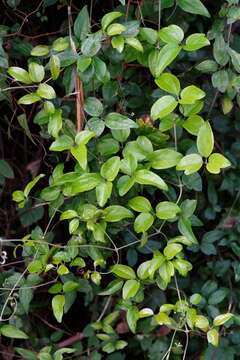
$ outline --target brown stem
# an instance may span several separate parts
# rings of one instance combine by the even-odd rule
[[[58,344],[57,345],[58,348],[62,348],[67,347],[77,342],[77,341],[81,341],[84,337],[83,333],[78,333],[76,334],[65,340],[64,340]]]

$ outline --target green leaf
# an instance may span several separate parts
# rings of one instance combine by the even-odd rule
[[[138,51],[143,52],[144,50],[140,41],[136,38],[126,38],[125,41],[125,43],[129,45],[134,48],[134,49]]]
[[[81,10],[78,15],[74,23],[74,35],[75,35],[77,39],[81,40],[85,39],[90,29],[90,23],[89,19],[88,8],[86,4]]]
[[[119,291],[122,287],[124,283],[124,281],[119,279],[117,279],[110,282],[105,290],[99,292],[98,295],[105,296],[111,295]]]
[[[58,151],[69,150],[73,144],[73,141],[71,137],[67,135],[61,135],[51,144],[50,149],[50,150],[54,151]]]
[[[191,134],[197,136],[201,127],[204,123],[204,121],[202,117],[198,115],[192,115],[185,120],[183,124],[183,128],[189,132]]]
[[[105,125],[104,121],[98,118],[94,117],[87,121],[86,126],[85,128],[90,130],[95,133],[96,136],[100,136],[103,132],[105,127]]]
[[[135,306],[131,306],[127,311],[126,317],[128,325],[131,331],[134,333],[136,332],[137,321],[139,318],[139,311],[137,307]]]
[[[25,70],[19,67],[9,67],[7,71],[8,74],[18,81],[19,81],[25,84],[31,84],[32,82],[32,81],[28,72]]]
[[[73,156],[78,162],[80,166],[81,166],[83,170],[86,170],[87,166],[87,150],[86,145],[85,145],[81,143],[78,145],[72,146],[70,149],[70,151]]]
[[[43,83],[41,84],[40,84],[36,92],[38,96],[39,96],[46,99],[52,99],[56,97],[56,95],[55,91],[50,85]]]
[[[134,184],[135,183],[134,178],[130,177],[126,175],[119,178],[117,185],[118,191],[120,196],[124,196],[132,187]]]
[[[214,145],[214,139],[213,134],[210,123],[207,120],[200,128],[198,133],[197,140],[197,147],[199,152],[202,156],[207,158],[212,152]]]
[[[97,148],[100,153],[102,156],[106,156],[117,153],[119,150],[119,145],[118,141],[117,141],[112,138],[102,138],[98,143]]]
[[[151,28],[146,27],[142,27],[141,29],[140,27],[140,35],[142,39],[147,41],[149,43],[153,45],[157,42],[158,38],[158,32],[155,30]]]
[[[202,329],[205,329],[209,327],[209,323],[208,319],[204,316],[200,315],[197,315],[195,319],[195,327]]]
[[[65,301],[65,296],[63,295],[55,295],[52,300],[52,305],[53,313],[57,321],[60,323],[62,322],[63,313],[64,309]]]
[[[194,67],[199,71],[204,72],[216,72],[218,68],[218,64],[215,61],[211,60],[205,60],[203,61]]]
[[[133,213],[128,209],[122,206],[118,205],[113,205],[104,209],[103,214],[105,221],[110,222],[115,222],[120,221],[126,218],[131,218],[133,217]]]
[[[105,121],[105,125],[109,128],[113,130],[118,130],[134,128],[138,128],[138,125],[132,120],[125,116],[118,113],[112,112],[107,115]]]
[[[207,332],[207,337],[208,343],[213,345],[213,346],[217,347],[219,343],[219,335],[217,330],[216,329],[212,329]]]
[[[107,182],[105,183],[100,183],[100,184],[96,186],[96,195],[97,201],[100,207],[103,207],[111,196],[112,192],[112,188],[113,186],[111,182]]]
[[[177,56],[181,50],[181,47],[175,44],[166,44],[160,51],[158,55],[157,54],[156,64],[156,68],[153,74],[155,77],[159,77],[162,72],[172,63]]]
[[[49,47],[46,45],[39,45],[35,47],[34,47],[31,52],[31,55],[34,56],[43,56],[48,54],[49,52]]]
[[[195,1],[187,0],[178,0],[178,4],[181,9],[185,11],[193,14],[197,14],[202,15],[208,17],[210,17],[210,15],[207,9],[202,3],[200,0],[193,0]]]
[[[193,294],[190,298],[190,302],[194,305],[197,305],[202,300],[202,296],[200,294],[196,293],[197,294]]]
[[[38,360],[37,358],[37,354],[30,350],[17,347],[15,347],[14,350],[24,358],[28,360]]]
[[[168,190],[168,186],[167,185],[161,178],[161,177],[154,173],[148,170],[142,169],[144,170],[139,170],[134,173],[134,179],[137,183],[145,185],[152,185],[157,187],[162,190],[166,191]]]
[[[191,154],[183,157],[178,163],[176,167],[177,170],[184,170],[185,174],[188,175],[189,175],[198,171],[201,167],[203,163],[202,157],[200,155],[196,154]]]
[[[124,45],[125,41],[124,37],[120,36],[116,36],[114,37],[113,37],[111,41],[112,47],[118,51],[120,54],[124,49]]]
[[[146,198],[141,196],[138,196],[133,198],[128,202],[128,206],[132,208],[134,210],[138,212],[149,212],[153,209],[152,208],[150,201]]]
[[[55,80],[59,77],[60,71],[60,60],[58,56],[56,55],[52,55],[50,58],[49,64],[50,68],[51,75],[53,80]]]
[[[211,305],[215,305],[220,303],[226,298],[229,293],[229,289],[225,288],[222,288],[216,291],[212,292],[208,299],[208,303]]]
[[[52,47],[52,49],[56,51],[61,51],[65,50],[68,46],[68,42],[65,38],[61,37],[57,39],[53,42]]]
[[[191,263],[185,260],[181,259],[175,259],[172,261],[173,267],[177,269],[180,274],[181,275],[185,277],[186,276],[187,276],[189,271],[192,270],[192,266]]]
[[[84,105],[84,109],[89,115],[94,116],[100,116],[102,114],[103,110],[103,106],[101,102],[97,98],[93,97],[89,97],[85,100]]]
[[[38,64],[38,63],[31,62],[28,66],[30,79],[33,81],[31,82],[41,82],[43,79],[45,75],[44,67],[43,66]]]
[[[3,325],[0,329],[0,334],[7,337],[15,339],[28,339],[28,335],[27,335],[22,331],[15,327],[11,325]]]
[[[46,175],[42,174],[39,174],[38,176],[34,178],[31,182],[28,183],[24,190],[24,196],[27,198],[31,190],[40,179]]]
[[[32,142],[33,143],[36,145],[36,144],[33,138],[29,128],[27,118],[25,113],[22,114],[18,116],[17,117],[18,122],[22,128],[23,128],[26,135]]]
[[[172,202],[164,201],[158,204],[156,208],[156,214],[159,219],[171,219],[175,218],[178,213],[182,211],[181,210],[178,205]]]
[[[116,177],[119,171],[120,167],[120,157],[116,156],[114,156],[107,160],[102,166],[100,172],[101,176],[105,178],[105,179],[109,181],[113,181]]]
[[[214,73],[213,72],[212,79],[211,77],[213,87],[217,88],[220,92],[224,93],[226,90],[230,82],[228,74],[229,73],[225,70],[221,70]]]
[[[210,45],[210,44],[209,40],[205,37],[205,34],[200,33],[196,33],[187,37],[185,46],[183,46],[183,49],[187,51],[195,51],[203,47]]]
[[[159,36],[162,41],[166,43],[178,44],[182,41],[184,37],[184,33],[182,29],[179,26],[175,25],[170,25],[166,27],[165,27],[158,31]]]
[[[235,69],[239,74],[240,72],[240,54],[234,50],[230,48],[229,47],[228,52],[231,58],[232,63]]]
[[[80,284],[77,282],[70,280],[66,281],[63,285],[63,292],[66,293],[77,289],[78,287],[79,289]]]
[[[118,264],[112,266],[111,271],[113,273],[119,277],[130,280],[136,278],[136,275],[133,269],[130,267],[126,265]]]
[[[89,191],[93,189],[99,184],[102,182],[102,178],[101,178],[100,174],[96,173],[87,173],[80,176],[71,184],[70,189],[70,194],[74,195],[82,192]]]
[[[226,42],[225,43],[224,38],[222,34],[217,34],[213,47],[213,54],[214,58],[217,62],[219,64],[222,66],[224,66],[228,63],[229,59],[228,46]]]
[[[182,90],[180,96],[181,96],[181,100],[179,100],[179,103],[182,104],[192,104],[201,99],[206,95],[204,91],[203,91],[199,88],[193,85],[190,85]]]
[[[12,168],[8,163],[8,162],[4,160],[0,160],[0,175],[7,178],[12,179],[14,178],[14,173]]]
[[[154,275],[156,271],[163,263],[166,260],[164,256],[160,253],[156,254],[158,255],[154,255],[153,259],[150,261],[150,265],[148,269],[148,273],[150,280],[153,280],[154,276]]]
[[[100,49],[101,47],[101,43],[99,37],[95,35],[91,35],[84,39],[81,46],[81,50],[84,56],[88,57],[92,57],[96,55]]]
[[[155,321],[160,325],[171,325],[172,323],[172,322],[168,315],[163,312],[159,312],[154,318]]]
[[[174,267],[172,263],[168,261],[164,261],[159,268],[159,272],[158,270],[160,276],[165,282],[167,285],[171,280],[171,278],[174,274]]]
[[[124,300],[127,300],[133,297],[137,294],[138,291],[140,286],[140,282],[136,281],[138,280],[134,280],[130,279],[132,280],[127,280],[124,285],[122,291],[122,296]]]
[[[155,78],[155,83],[162,89],[168,92],[173,94],[178,95],[180,91],[180,83],[177,77],[172,74],[168,73],[165,73],[159,76],[156,80]]]
[[[172,112],[176,107],[178,103],[177,102],[174,97],[170,95],[167,95],[162,97],[155,102],[151,108],[151,118],[154,120],[158,120],[156,119],[162,118],[166,116]]]
[[[41,97],[39,96],[35,93],[31,93],[26,95],[25,95],[18,100],[18,104],[22,104],[27,105],[34,103],[41,100]]]
[[[61,276],[64,275],[68,274],[69,272],[68,268],[63,264],[62,264],[58,267],[57,272],[57,274]],[[74,224],[75,225],[77,223],[77,220],[79,225],[79,220],[77,219],[73,219],[69,224],[69,232],[70,234],[74,232],[74,226],[71,226],[71,224],[73,224],[73,221],[76,221]],[[76,227],[77,229],[77,226]]]
[[[76,349],[68,348],[63,348],[61,349],[60,349],[56,351],[55,350],[54,356],[54,360],[62,360],[63,358],[63,354],[70,354],[76,351]],[[45,360],[44,358],[43,360]],[[48,360],[47,358],[46,360]]]
[[[234,316],[232,313],[224,313],[226,314],[221,314],[215,317],[213,323],[214,326],[218,326],[222,325]]]
[[[77,134],[75,138],[75,143],[78,145],[82,144],[85,145],[90,141],[88,140],[92,139],[95,135],[96,134],[92,131],[87,130],[83,130]]]
[[[80,56],[77,61],[77,69],[81,72],[83,72],[88,69],[88,68],[92,62],[92,59],[89,57]]]
[[[187,199],[182,202],[180,207],[181,209],[181,216],[185,218],[190,218],[193,214],[196,208],[197,204],[197,200],[191,200]]]
[[[111,12],[106,14],[102,17],[101,24],[103,30],[105,30],[108,26],[111,23],[116,19],[122,16],[123,14],[120,12],[114,11],[116,12]]]
[[[121,24],[117,23],[115,23],[113,24],[109,26],[108,25],[107,31],[107,35],[109,36],[113,36],[118,35],[122,33],[127,30],[127,28]]]
[[[183,248],[181,244],[174,243],[170,243],[172,244],[169,244],[165,247],[163,253],[164,251],[164,256],[168,259],[166,260],[170,260],[174,258],[176,254],[177,254],[182,251]]]
[[[139,265],[139,266],[137,270],[137,274],[138,278],[142,280],[146,280],[149,276],[149,271],[151,268],[152,263],[151,260],[147,260],[149,261],[146,261]]]
[[[62,110],[60,109],[56,109],[54,113],[49,117],[48,130],[48,131],[52,136],[56,138],[57,137],[59,132],[62,128]]]
[[[152,225],[154,221],[154,217],[149,213],[147,212],[143,212],[137,216],[134,222],[134,228],[135,232],[139,233],[142,232],[146,232]]]
[[[231,162],[221,154],[217,153],[212,153],[208,159],[208,162],[206,166],[207,170],[211,173],[216,174],[220,173],[220,171],[223,167],[224,168],[231,166]]]
[[[190,242],[194,244],[198,244],[198,242],[192,230],[191,223],[189,220],[189,219],[184,218],[180,218],[178,222],[178,228],[181,234],[186,237],[189,241]]]
[[[150,162],[150,166],[155,169],[167,169],[177,165],[181,159],[182,158],[182,154],[171,149],[160,149],[162,150],[157,150],[155,151],[147,157],[148,161]]]

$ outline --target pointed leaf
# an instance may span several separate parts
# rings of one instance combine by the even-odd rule
[[[19,67],[9,67],[7,71],[10,76],[11,76],[18,81],[22,82],[26,84],[31,84],[32,82],[32,81],[28,72],[25,70]]]
[[[133,213],[128,209],[122,206],[117,205],[113,205],[104,209],[103,213],[104,219],[108,222],[115,222],[120,221],[126,218],[130,218],[133,217]]]
[[[90,28],[90,23],[89,19],[88,8],[86,4],[81,10],[78,15],[74,23],[74,33],[77,39],[82,40],[86,37]]]
[[[219,335],[217,330],[216,329],[212,329],[207,332],[207,337],[208,343],[213,345],[214,346],[218,346],[219,340]]]
[[[120,277],[124,279],[129,279],[129,280],[137,278],[136,277],[136,275],[134,271],[131,267],[124,265],[120,264],[117,264],[112,266],[111,271],[113,273],[119,277]]]
[[[212,153],[208,159],[208,162],[206,167],[209,172],[214,174],[218,174],[222,168],[225,168],[231,166],[231,162],[221,154],[217,153]]]
[[[122,16],[123,14],[120,12],[114,11],[116,12],[111,12],[104,15],[101,21],[101,24],[104,31],[112,21],[113,22],[116,19]]]
[[[203,47],[210,45],[210,44],[209,40],[205,37],[205,34],[200,33],[196,33],[187,37],[185,46],[183,46],[183,49],[187,51],[195,51]]]
[[[201,127],[199,130],[197,138],[197,147],[199,152],[202,156],[207,158],[212,152],[214,145],[214,139],[212,130],[209,122],[207,120]]]
[[[167,185],[161,178],[161,177],[154,173],[148,170],[146,170],[142,169],[144,170],[139,170],[134,173],[134,178],[137,183],[141,184],[152,185],[158,187],[159,189],[167,191],[168,190],[168,186]]]
[[[28,339],[28,335],[27,335],[22,331],[15,327],[11,325],[3,325],[0,329],[0,334],[7,337],[15,339]]]
[[[189,175],[198,171],[201,167],[203,163],[202,157],[198,154],[191,154],[183,157],[178,163],[176,167],[177,170],[184,170],[185,174],[188,175]]]
[[[61,323],[63,314],[64,307],[65,301],[65,296],[63,295],[55,295],[52,300],[52,305],[53,313],[56,319],[59,323]]]
[[[168,73],[165,73],[159,76],[156,80],[155,78],[155,83],[162,89],[168,92],[173,94],[178,95],[180,91],[180,83],[177,77],[172,74]]]
[[[56,94],[54,89],[49,85],[44,83],[45,84],[41,83],[43,84],[40,84],[36,92],[37,94],[38,95],[43,98],[48,99],[52,99],[56,97]]]
[[[179,26],[175,25],[170,25],[166,27],[165,27],[158,31],[158,32],[160,39],[166,43],[169,43],[178,44],[182,41],[184,37],[184,33],[182,29]]]
[[[128,202],[128,206],[132,208],[134,210],[138,212],[149,212],[153,209],[152,208],[150,201],[146,198],[141,196],[138,196],[133,198]]]
[[[118,279],[115,280],[111,281],[108,285],[106,289],[99,292],[98,295],[104,296],[111,295],[115,293],[121,289],[125,281]]]
[[[28,66],[29,71],[29,75],[32,81],[35,82],[41,82],[43,80],[45,73],[44,68],[43,66],[38,64],[38,63],[31,62]]]
[[[178,4],[181,9],[185,11],[190,13],[195,14],[204,15],[202,16],[210,17],[210,15],[207,9],[200,0],[193,0],[195,1],[189,0],[178,0]]]
[[[113,130],[117,130],[134,128],[138,128],[138,125],[132,120],[125,116],[118,113],[112,112],[107,115],[105,121],[105,125],[109,128]]]
[[[154,217],[149,213],[145,212],[143,212],[137,216],[134,222],[134,228],[135,232],[139,233],[142,232],[146,232],[152,225],[154,221]]]
[[[181,210],[178,205],[172,202],[165,201],[159,203],[156,208],[156,214],[159,219],[171,219],[175,218],[178,213],[182,211]]]
[[[232,313],[224,313],[226,314],[221,314],[215,317],[213,323],[214,326],[218,326],[222,325],[234,316]]]
[[[172,112],[176,107],[178,103],[177,102],[174,97],[170,95],[166,95],[157,100],[153,105],[151,109],[151,118],[154,120],[158,120],[156,119],[162,118],[166,116]]]
[[[122,291],[122,296],[124,300],[127,300],[133,297],[137,294],[138,290],[139,290],[140,284],[137,280],[127,280],[124,285]]]
[[[170,260],[174,258],[176,254],[177,254],[182,251],[183,248],[181,244],[172,243],[170,244],[169,244],[165,247],[163,253],[164,251],[164,256],[168,259],[166,260]]]
[[[116,177],[119,171],[120,167],[120,157],[116,156],[114,156],[107,160],[102,166],[100,172],[101,176],[105,178],[105,179],[109,181],[113,181]]]

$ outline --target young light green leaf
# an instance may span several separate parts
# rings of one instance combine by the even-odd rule
[[[0,329],[0,334],[7,337],[15,339],[28,339],[28,334],[27,336],[24,332],[17,328],[11,325],[6,324],[8,325],[3,325]]]
[[[161,177],[154,173],[148,170],[144,169],[143,170],[139,170],[134,173],[134,179],[137,183],[145,185],[152,185],[157,187],[162,190],[166,191],[168,190],[168,186],[167,185],[161,178]]]
[[[50,149],[50,150],[55,151],[61,151],[70,149],[73,144],[73,140],[70,136],[66,135],[61,135],[51,144]]]
[[[175,75],[169,73],[165,73],[159,76],[156,80],[155,78],[155,83],[162,89],[172,94],[178,95],[180,91],[180,83],[178,79]]]
[[[128,202],[128,206],[132,208],[134,210],[138,212],[149,212],[153,209],[152,208],[150,201],[146,198],[141,196],[137,196],[133,198]]]
[[[156,208],[156,214],[159,219],[170,219],[175,218],[178,213],[182,211],[181,210],[179,206],[173,202],[163,201],[158,204]]]
[[[179,103],[182,104],[192,104],[201,99],[206,95],[204,91],[203,91],[199,88],[193,85],[190,85],[182,90],[180,96],[181,96],[181,100],[179,100]]]
[[[25,84],[31,84],[32,82],[32,81],[28,72],[25,70],[19,67],[9,67],[7,71],[8,74],[18,81],[19,81]]]
[[[48,54],[49,52],[49,47],[46,45],[39,45],[35,47],[34,47],[31,52],[31,55],[34,56],[43,56]]]
[[[92,59],[90,57],[80,56],[77,61],[77,69],[81,72],[83,72],[88,69],[91,63],[92,63]]]
[[[56,138],[57,137],[59,132],[62,128],[62,109],[56,109],[54,113],[49,117],[48,130],[48,131],[52,136]]]
[[[138,291],[141,283],[136,280],[130,279],[132,280],[127,280],[124,285],[122,291],[122,296],[124,300],[127,300],[133,297],[137,294]]]
[[[174,258],[176,254],[177,254],[182,251],[183,248],[181,244],[174,243],[170,243],[172,244],[169,244],[165,247],[163,252],[165,257],[168,259],[166,260],[170,260]]]
[[[190,301],[193,305],[197,305],[202,300],[202,296],[200,294],[196,293],[194,294],[190,297]]]
[[[70,151],[73,156],[78,162],[84,171],[87,167],[87,149],[85,144],[80,143],[80,144],[75,146],[71,146]]]
[[[102,182],[102,178],[101,178],[100,174],[96,173],[85,173],[77,178],[75,182],[71,183],[71,184],[68,189],[69,193],[69,197],[71,195],[75,195],[82,192],[89,191],[93,189],[99,184]]]
[[[97,201],[100,207],[103,207],[106,203],[109,198],[110,198],[112,191],[112,186],[113,188],[112,182],[104,182],[106,183],[101,183],[96,186],[96,195]]]
[[[213,346],[217,347],[219,342],[219,335],[217,330],[216,329],[212,329],[207,332],[207,337],[208,343],[213,345]]]
[[[122,52],[124,48],[125,40],[123,36],[116,36],[114,37],[113,37],[111,41],[112,47],[118,51],[119,53],[123,53]]]
[[[210,45],[210,44],[209,40],[205,37],[205,34],[200,33],[196,33],[187,37],[185,46],[183,46],[183,49],[187,51],[195,51],[203,47]]]
[[[59,323],[61,323],[63,314],[64,307],[65,301],[65,296],[63,295],[55,295],[52,300],[52,305],[53,313],[56,319]]]
[[[56,97],[56,95],[55,91],[52,86],[49,85],[45,83],[43,83],[39,85],[37,91],[36,90],[37,95],[43,98],[48,99],[52,99]]]
[[[232,313],[224,313],[226,314],[221,314],[215,317],[213,323],[214,326],[218,326],[222,325],[234,316]]]
[[[155,74],[154,76],[159,77],[162,72],[166,69],[168,65],[170,65],[177,56],[181,50],[181,47],[176,44],[170,44],[166,44],[163,48],[162,47],[157,57],[157,62]]]
[[[185,11],[193,14],[197,14],[202,15],[208,17],[210,17],[210,15],[207,9],[200,0],[193,0],[195,1],[187,0],[178,0],[178,4],[181,9]]]
[[[53,80],[56,80],[58,77],[60,73],[60,60],[58,56],[56,55],[52,55],[49,62],[50,69],[51,75]]]
[[[148,155],[147,159],[150,163],[150,166],[155,169],[167,169],[177,165],[182,158],[182,154],[171,149],[160,149],[162,150],[157,150],[152,153],[153,154]]]
[[[68,46],[68,42],[65,38],[61,37],[57,39],[53,42],[52,47],[52,49],[56,51],[61,51],[65,50]]]
[[[207,120],[200,128],[198,133],[197,140],[197,147],[199,152],[202,156],[207,158],[212,152],[214,145],[214,139],[213,134],[210,123]]]
[[[231,166],[231,162],[221,154],[217,153],[212,153],[208,159],[208,162],[206,166],[207,170],[211,173],[216,174],[220,173],[220,171],[223,167],[224,168]]]
[[[204,316],[200,315],[197,315],[195,321],[195,327],[202,329],[205,329],[209,327],[209,323],[208,319]]]
[[[104,208],[103,214],[105,221],[110,222],[115,222],[120,221],[126,218],[130,218],[133,217],[133,213],[128,209],[122,206],[118,205],[114,205],[110,206],[105,209]]]
[[[154,218],[150,213],[146,212],[141,212],[136,218],[134,222],[134,229],[136,233],[146,232],[152,225],[154,221]]]
[[[198,154],[191,154],[183,157],[178,163],[176,167],[177,170],[184,170],[184,174],[189,175],[198,171],[201,167],[203,163],[202,157]]]
[[[129,45],[134,48],[134,49],[138,51],[143,52],[144,50],[140,41],[136,38],[126,38],[125,41],[125,43]]]
[[[31,93],[26,95],[25,95],[18,100],[18,104],[22,104],[27,105],[34,103],[41,100],[41,97],[39,96],[35,93]]]
[[[191,134],[197,136],[201,127],[204,123],[204,121],[202,117],[198,115],[192,115],[185,120],[183,124],[183,128],[189,132]]]
[[[38,63],[31,62],[28,66],[29,71],[29,75],[33,83],[34,82],[41,82],[43,80],[45,73],[44,68],[43,66],[38,64]]]
[[[178,222],[178,228],[181,234],[186,237],[188,241],[194,244],[198,244],[198,242],[192,230],[191,224],[190,220],[182,217],[181,216]]]
[[[154,314],[152,309],[148,308],[144,308],[140,310],[139,313],[139,317],[142,318],[148,317],[153,315]]]
[[[171,320],[168,315],[163,312],[159,312],[154,318],[155,321],[160,325],[171,325],[172,321],[171,323]]]
[[[126,317],[128,325],[131,331],[134,333],[136,332],[137,321],[139,318],[139,311],[137,307],[136,306],[131,306],[127,311],[127,313]]]
[[[136,278],[136,275],[133,269],[130,267],[126,265],[118,264],[112,266],[111,271],[113,273],[119,277],[130,280]]]
[[[158,31],[158,32],[160,39],[166,43],[178,44],[182,41],[184,37],[184,33],[182,29],[179,26],[175,25],[170,25],[166,27],[165,27]]]
[[[158,38],[158,32],[155,30],[151,28],[145,27],[141,28],[140,29],[140,37],[144,40],[153,45],[157,42]]]
[[[105,178],[105,179],[109,181],[113,181],[116,177],[119,171],[120,167],[120,157],[116,156],[114,156],[107,160],[102,166],[100,172],[101,176]]]
[[[172,112],[176,107],[178,103],[177,102],[174,97],[170,95],[166,95],[157,100],[153,105],[151,109],[151,118],[154,120],[158,120],[156,119],[162,118],[166,116]]]
[[[121,34],[125,31],[127,30],[127,28],[121,24],[117,23],[115,23],[113,24],[108,26],[107,31],[107,35],[109,36],[113,36]]]
[[[111,12],[104,15],[101,21],[102,29],[105,30],[111,22],[112,22],[116,19],[122,16],[123,14],[120,12],[114,11],[116,12]]]
[[[46,175],[42,174],[39,174],[38,176],[33,179],[33,180],[28,183],[24,190],[24,192],[23,192],[25,197],[27,198],[31,190],[38,181]]]

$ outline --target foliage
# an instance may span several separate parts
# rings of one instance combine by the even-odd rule
[[[66,358],[119,360],[142,354],[148,359],[189,359],[193,355],[200,359],[222,358],[232,360],[239,352],[239,322],[238,307],[240,271],[238,259],[240,255],[238,215],[239,181],[238,176],[239,140],[232,130],[238,133],[240,53],[238,27],[239,10],[238,1],[226,0],[208,9],[208,3],[197,0],[139,2],[138,6],[121,0],[100,18],[96,13],[97,23],[92,18],[92,7],[83,4],[71,25],[71,9],[68,5],[69,28],[59,36],[55,35],[47,44],[39,40],[33,45],[21,39],[25,52],[20,53],[18,40],[14,42],[10,63],[2,47],[0,64],[5,74],[1,79],[1,99],[12,108],[13,101],[17,102],[18,122],[32,146],[38,147],[32,129],[38,129],[40,138],[50,147],[46,151],[50,166],[21,187],[15,186],[12,194],[25,233],[19,238],[1,239],[5,250],[15,246],[11,256],[23,258],[24,268],[11,267],[0,275],[2,292],[0,333],[7,345],[9,338],[14,339],[14,351],[25,359],[60,360]],[[0,160],[0,184],[4,187],[5,178],[13,180],[16,175],[7,160]],[[58,3],[66,7],[65,1],[44,1],[42,22],[47,8]],[[2,24],[3,44],[12,30]],[[19,6],[20,0],[7,3],[12,8]],[[34,316],[40,320],[36,327],[31,320]],[[1,254],[5,266],[6,251]],[[32,124],[28,120],[28,113],[33,116]],[[45,289],[43,298],[39,289]],[[42,315],[48,313],[48,320]]]

